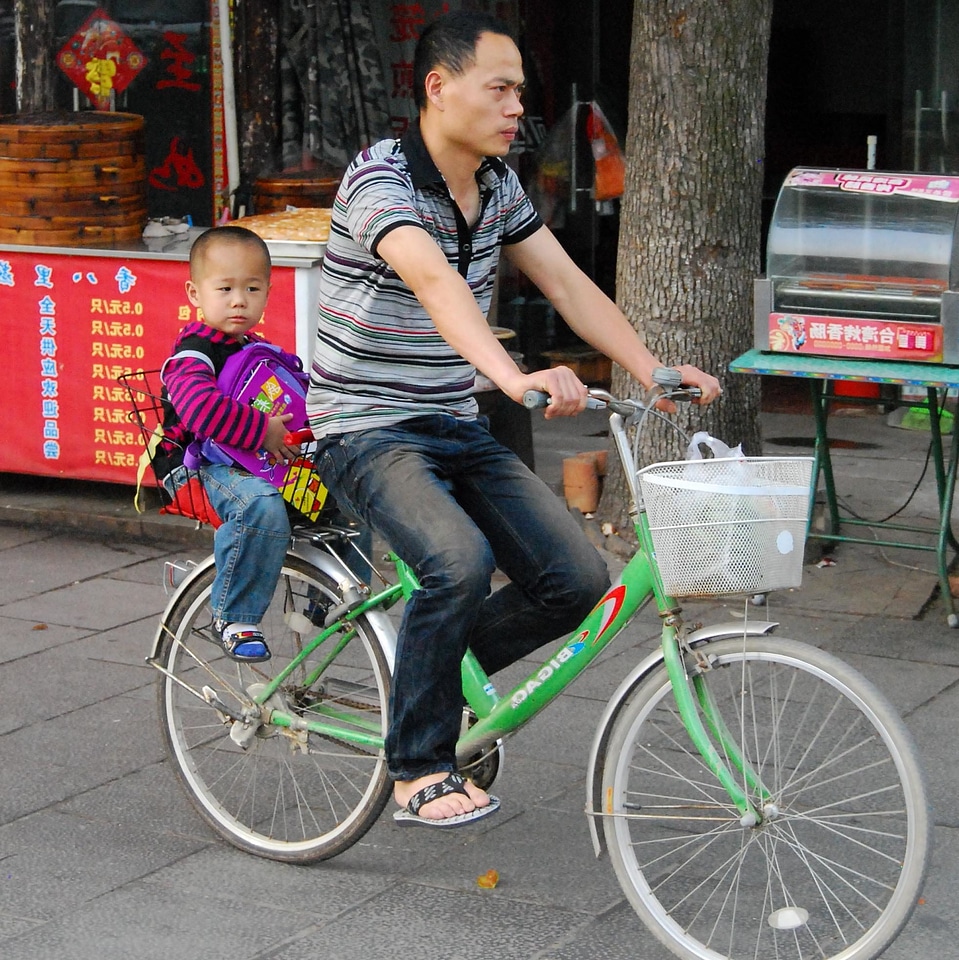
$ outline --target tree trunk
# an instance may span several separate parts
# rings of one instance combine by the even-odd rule
[[[760,455],[759,384],[756,378],[728,374],[728,363],[752,345],[752,284],[761,271],[760,244],[767,58],[772,0],[701,0],[695,4],[669,0],[647,0],[635,4],[632,36],[626,182],[622,203],[616,290],[621,307],[655,354],[667,365],[689,362],[713,373],[723,382],[723,398],[706,409],[688,405],[680,409],[676,422],[686,430],[703,428],[733,446],[742,441],[747,454]],[[681,459],[685,452],[675,433],[654,422],[645,430],[641,463]],[[631,537],[624,509],[625,482],[612,456],[599,513]],[[618,366],[613,373],[613,392],[640,397],[643,389]]]
[[[53,49],[54,9],[54,0],[14,0],[14,9],[16,36],[16,69],[17,109],[21,114],[52,110],[55,105],[54,99],[55,53]]]

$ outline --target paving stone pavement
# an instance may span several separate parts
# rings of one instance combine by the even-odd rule
[[[205,556],[210,536],[184,522],[132,513],[129,489],[0,475],[0,955],[6,960],[146,960],[322,957],[373,960],[404,955],[511,960],[664,960],[668,957],[625,902],[608,861],[594,859],[584,812],[586,759],[597,722],[620,677],[658,641],[658,619],[645,610],[593,668],[536,721],[509,741],[498,789],[503,812],[459,833],[396,829],[387,815],[353,848],[333,861],[308,867],[287,866],[248,856],[215,839],[178,788],[162,742],[156,714],[153,671],[143,660],[166,599],[161,583],[164,560]],[[803,588],[774,596],[759,616],[781,620],[780,634],[814,642],[853,663],[890,696],[915,736],[927,770],[936,827],[934,860],[920,906],[886,956],[892,960],[959,960],[954,916],[959,890],[956,735],[959,707],[959,632],[947,628],[929,553],[845,544],[834,551],[834,566],[806,566]],[[887,426],[879,415],[836,420],[835,433],[849,442],[834,453],[839,493],[862,515],[883,516],[906,500],[923,468],[927,437]],[[601,445],[602,422],[589,416],[561,425],[535,425],[537,470],[556,486],[562,457]],[[806,453],[811,436],[809,417],[765,414],[766,453]],[[927,476],[903,515],[934,520],[937,500]],[[713,620],[742,615],[738,603],[715,601],[690,605],[696,619]],[[475,879],[493,867],[502,877],[495,890],[481,890]]]

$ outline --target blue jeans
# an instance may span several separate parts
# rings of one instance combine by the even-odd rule
[[[326,439],[317,456],[317,469],[339,503],[344,503],[413,567],[421,586],[406,606],[399,632],[386,747],[389,773],[394,780],[411,780],[433,772],[453,770],[463,704],[460,663],[468,646],[488,673],[495,672],[576,627],[609,586],[605,563],[557,496],[511,452],[494,440],[481,422],[439,415],[413,419],[394,427],[357,432]],[[497,566],[512,582],[491,594],[491,578]]]
[[[286,505],[278,488],[238,467],[220,464],[203,464],[199,473],[211,505],[223,522],[215,532],[214,547],[216,574],[211,593],[211,604],[214,617],[227,622],[259,624],[271,602],[290,540],[290,527]],[[178,467],[164,479],[164,485],[170,493],[189,479],[185,467]]]

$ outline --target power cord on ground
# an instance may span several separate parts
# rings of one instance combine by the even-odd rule
[[[867,527],[874,539],[879,540],[874,527],[885,523],[899,515],[913,500],[927,472],[931,460],[932,448],[931,438],[921,473],[908,496],[901,506],[885,517],[876,521],[871,521],[857,513],[843,498],[837,496],[837,501],[850,516],[864,523],[875,525]],[[937,577],[939,572],[933,570],[929,570],[918,565],[913,565],[900,562],[893,559],[887,554],[883,546],[878,546],[879,554],[889,565],[900,568]]]

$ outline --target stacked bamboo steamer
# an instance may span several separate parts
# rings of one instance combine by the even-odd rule
[[[0,242],[52,246],[103,245],[140,238],[147,219],[147,179],[142,116],[131,114],[88,111],[74,113],[55,111],[0,116]]]
[[[299,208],[332,208],[343,172],[323,164],[314,169],[261,176],[254,182],[253,199],[254,214],[264,214],[285,211],[288,206]]]

